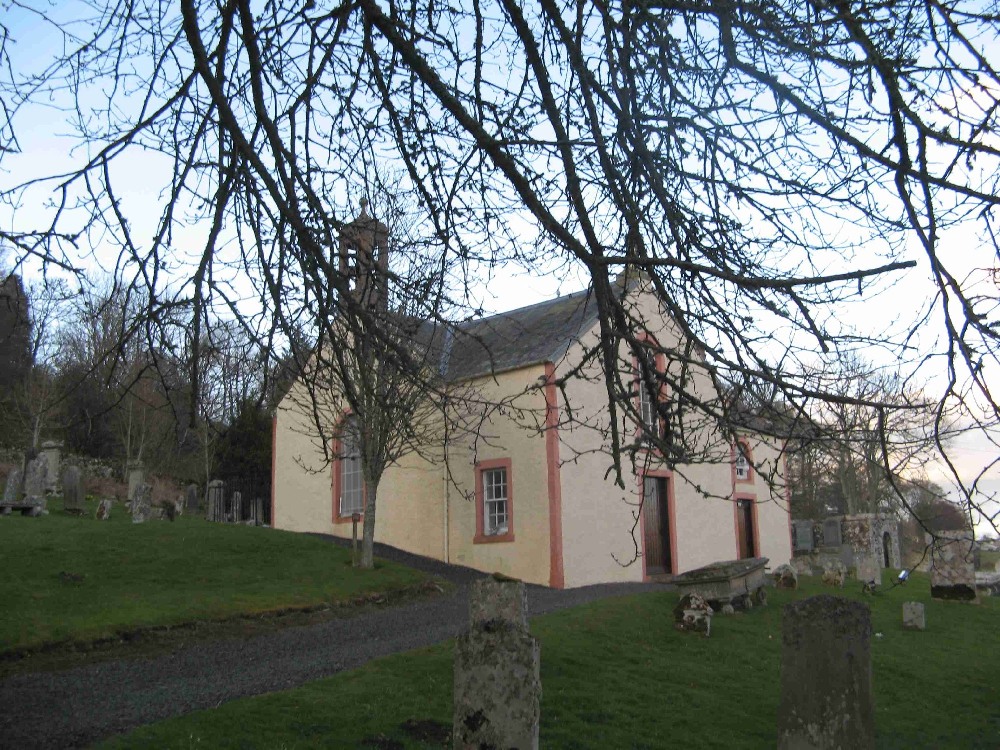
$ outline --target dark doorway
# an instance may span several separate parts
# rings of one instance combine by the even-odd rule
[[[891,536],[887,531],[883,535],[883,546],[884,568],[891,568],[891,544],[892,546]]]
[[[751,558],[756,556],[756,549],[754,537],[753,516],[753,500],[744,498],[736,500],[737,513],[738,555],[739,559]]]
[[[644,549],[645,571],[647,576],[673,572],[671,557],[668,482],[666,478],[646,476],[643,483],[643,514],[645,539]]]

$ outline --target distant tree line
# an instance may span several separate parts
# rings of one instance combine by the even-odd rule
[[[19,274],[5,272],[0,293],[0,446],[36,451],[44,440],[59,439],[70,453],[116,462],[123,477],[130,461],[142,461],[151,472],[202,483],[216,476],[263,477],[269,475],[271,459],[271,417],[292,376],[292,356],[274,357],[244,325],[229,321],[206,321],[194,337],[180,307],[177,316],[150,321],[139,313],[148,304],[110,279],[97,279],[80,289],[70,289],[63,281],[51,279],[26,284]]]

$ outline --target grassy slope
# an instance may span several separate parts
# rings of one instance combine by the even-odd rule
[[[72,518],[55,509],[50,516],[32,519],[17,515],[0,518],[0,652],[68,639],[89,640],[113,635],[117,631],[307,606],[350,599],[369,592],[394,590],[422,581],[426,575],[388,562],[372,571],[352,570],[347,551],[310,536],[266,529],[208,523],[199,518],[183,517],[172,523],[161,521],[133,525],[121,506],[116,506],[109,522],[94,521],[92,506],[88,517]],[[60,572],[84,576],[83,581],[64,580]]]
[[[715,618],[711,639],[674,632],[670,614],[676,595],[656,594],[605,601],[535,619],[531,628],[542,643],[542,748],[774,748],[776,740],[775,720],[779,697],[780,607],[793,598],[830,591],[809,580],[799,592],[771,592],[771,606],[748,614]],[[844,594],[872,604],[874,629],[883,635],[872,640],[879,748],[1000,748],[1000,652],[997,648],[1000,599],[973,605],[930,601],[927,577],[918,575],[907,585],[870,598],[845,588]],[[398,740],[410,747],[432,747],[410,740],[399,726],[408,719],[433,719],[450,725],[451,697],[451,643],[379,660],[363,668],[285,692],[242,700],[147,727],[106,744],[112,748],[356,748],[375,736]],[[910,599],[926,602],[928,631],[908,633],[901,628],[901,602]]]

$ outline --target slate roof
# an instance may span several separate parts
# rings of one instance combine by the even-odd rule
[[[572,344],[596,323],[598,316],[597,305],[588,289],[533,305],[481,319],[458,324],[455,331],[431,330],[431,324],[426,324],[419,337],[431,341],[441,375],[448,381],[455,382],[550,361],[558,361]]]

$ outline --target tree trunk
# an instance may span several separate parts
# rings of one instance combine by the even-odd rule
[[[365,486],[365,509],[363,521],[363,527],[362,550],[360,567],[364,569],[373,569],[373,551],[376,507],[378,486],[378,480],[366,476],[364,480]]]

